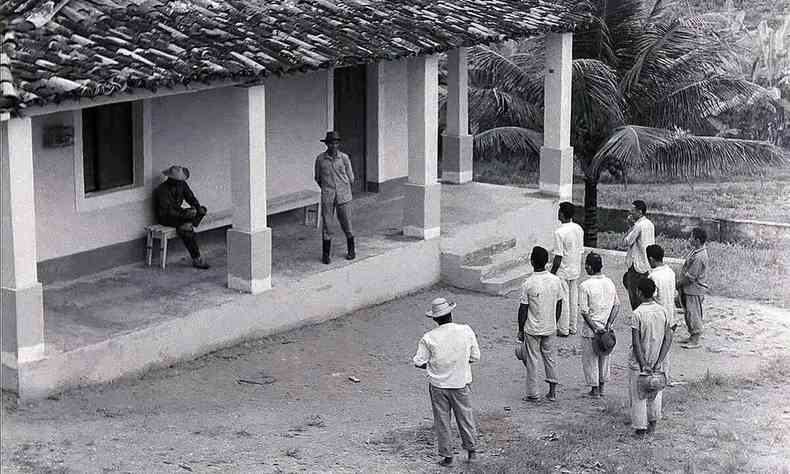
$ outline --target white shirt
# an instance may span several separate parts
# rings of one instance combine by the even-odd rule
[[[580,225],[573,222],[563,223],[554,231],[554,255],[563,257],[556,275],[561,278],[568,280],[573,280],[579,278],[581,271],[581,266],[582,256],[584,249],[584,232]]]
[[[579,310],[582,315],[588,315],[594,326],[597,322],[601,328],[604,328],[615,304],[620,304],[615,285],[611,279],[601,274],[592,276],[580,284],[579,291]],[[594,333],[589,327],[585,321],[579,323],[581,326],[580,336],[590,338],[594,337]]]
[[[666,313],[662,306],[652,300],[651,301],[643,303],[633,311],[630,324],[630,328],[638,330],[639,340],[643,349],[644,362],[648,368],[652,368],[658,359],[667,327],[668,329]],[[640,368],[632,349],[629,360],[629,364],[631,369],[639,370]]]
[[[662,265],[650,270],[649,278],[656,284],[656,291],[654,298],[666,311],[670,326],[672,326],[678,323],[676,316],[675,306],[674,302],[676,289],[676,277],[674,271],[667,265]]]
[[[417,367],[427,363],[427,374],[431,385],[440,388],[463,388],[472,381],[471,362],[480,361],[480,351],[476,337],[472,329],[467,324],[445,323],[426,333],[419,342],[413,362]]]
[[[525,333],[534,336],[556,335],[556,303],[564,298],[561,279],[545,270],[541,272],[535,272],[526,279],[522,286],[522,291],[520,303],[528,305],[528,316],[524,328]]]
[[[655,232],[653,223],[644,216],[635,222],[624,238],[624,243],[629,247],[626,256],[626,267],[633,265],[636,271],[640,273],[649,273],[650,267],[646,253],[646,248],[655,243]]]

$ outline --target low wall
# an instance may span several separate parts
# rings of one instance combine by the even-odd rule
[[[675,238],[687,238],[692,228],[699,226],[706,230],[709,240],[721,242],[771,242],[783,244],[790,246],[790,224],[744,220],[705,218],[676,213],[662,212],[650,212],[647,217],[655,224],[656,233]],[[598,221],[599,231],[624,232],[628,229],[626,221],[629,210],[608,208],[598,208]],[[584,222],[584,206],[576,206],[575,220],[580,223]]]
[[[381,255],[359,260],[353,264],[307,276],[297,284],[276,288],[258,295],[240,295],[228,304],[197,311],[186,317],[173,320],[38,361],[22,364],[18,371],[20,397],[25,398],[41,398],[65,388],[107,382],[196,357],[218,349],[311,323],[332,319],[359,309],[391,300],[438,283],[440,278],[440,238],[404,246]]]

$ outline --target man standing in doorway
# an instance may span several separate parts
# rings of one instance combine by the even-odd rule
[[[325,138],[320,141],[325,144],[326,150],[317,156],[315,164],[315,181],[321,189],[322,231],[322,262],[328,265],[331,261],[331,240],[332,236],[331,223],[333,216],[337,211],[337,219],[347,239],[347,252],[346,259],[351,260],[355,258],[355,244],[350,217],[349,204],[352,199],[351,187],[354,182],[355,178],[351,162],[348,155],[339,150],[341,139],[338,133],[334,131],[328,131]]]
[[[648,276],[651,268],[647,257],[646,248],[655,243],[655,231],[653,223],[645,217],[646,213],[646,203],[641,200],[635,200],[628,220],[631,226],[624,238],[623,244],[627,248],[626,261],[627,271],[623,277],[623,283],[628,292],[630,303],[632,310],[636,309],[640,303],[637,293],[637,285],[640,280]]]
[[[559,204],[558,218],[562,224],[554,231],[554,256],[552,264],[551,273],[556,275],[560,278],[563,288],[563,299],[562,312],[557,324],[557,335],[563,338],[577,333],[578,306],[578,280],[580,276],[582,256],[584,249],[583,244],[584,232],[580,225],[573,222],[574,206],[571,202],[563,202]]]

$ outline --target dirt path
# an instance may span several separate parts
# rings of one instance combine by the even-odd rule
[[[475,394],[481,425],[482,458],[476,471],[504,470],[517,453],[548,452],[566,444],[568,448],[552,465],[533,466],[532,472],[606,472],[608,459],[627,457],[646,448],[625,443],[600,461],[563,440],[590,435],[578,429],[597,424],[607,412],[615,433],[628,433],[628,428],[621,420],[625,399],[626,329],[621,317],[609,396],[603,401],[585,399],[577,343],[572,337],[561,341],[559,362],[562,382],[558,404],[523,405],[523,368],[513,356],[516,297],[500,298],[440,287],[358,312],[334,321],[234,347],[136,379],[102,387],[77,390],[47,400],[17,405],[4,395],[1,456],[3,472],[224,472],[436,472],[431,415],[424,376],[409,362],[419,338],[433,323],[421,314],[433,297],[450,295],[458,301],[456,320],[471,324],[478,334],[484,359],[475,369]],[[674,351],[675,376],[686,381],[700,380],[708,371],[734,378],[756,373],[776,356],[790,353],[790,312],[733,300],[710,298],[707,334],[703,351]],[[744,416],[743,427],[757,420],[788,437],[748,444],[749,466],[790,469],[790,410],[781,401],[787,387],[779,382],[749,396],[734,392],[732,403],[722,398],[717,414],[733,410]],[[674,430],[685,433],[710,429],[710,419],[694,419],[691,406],[672,404],[683,388],[667,395],[667,423],[655,442],[673,442]],[[675,460],[670,455],[670,470],[684,470],[680,446]],[[677,439],[685,447],[709,440],[702,431],[699,438]],[[698,457],[720,457],[720,448],[707,448]],[[710,440],[722,446],[718,430]],[[718,472],[701,466],[696,472]],[[716,422],[728,427],[727,418]]]

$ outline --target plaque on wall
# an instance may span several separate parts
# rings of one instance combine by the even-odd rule
[[[74,127],[70,126],[49,126],[44,128],[44,148],[53,148],[71,146],[74,144]]]

